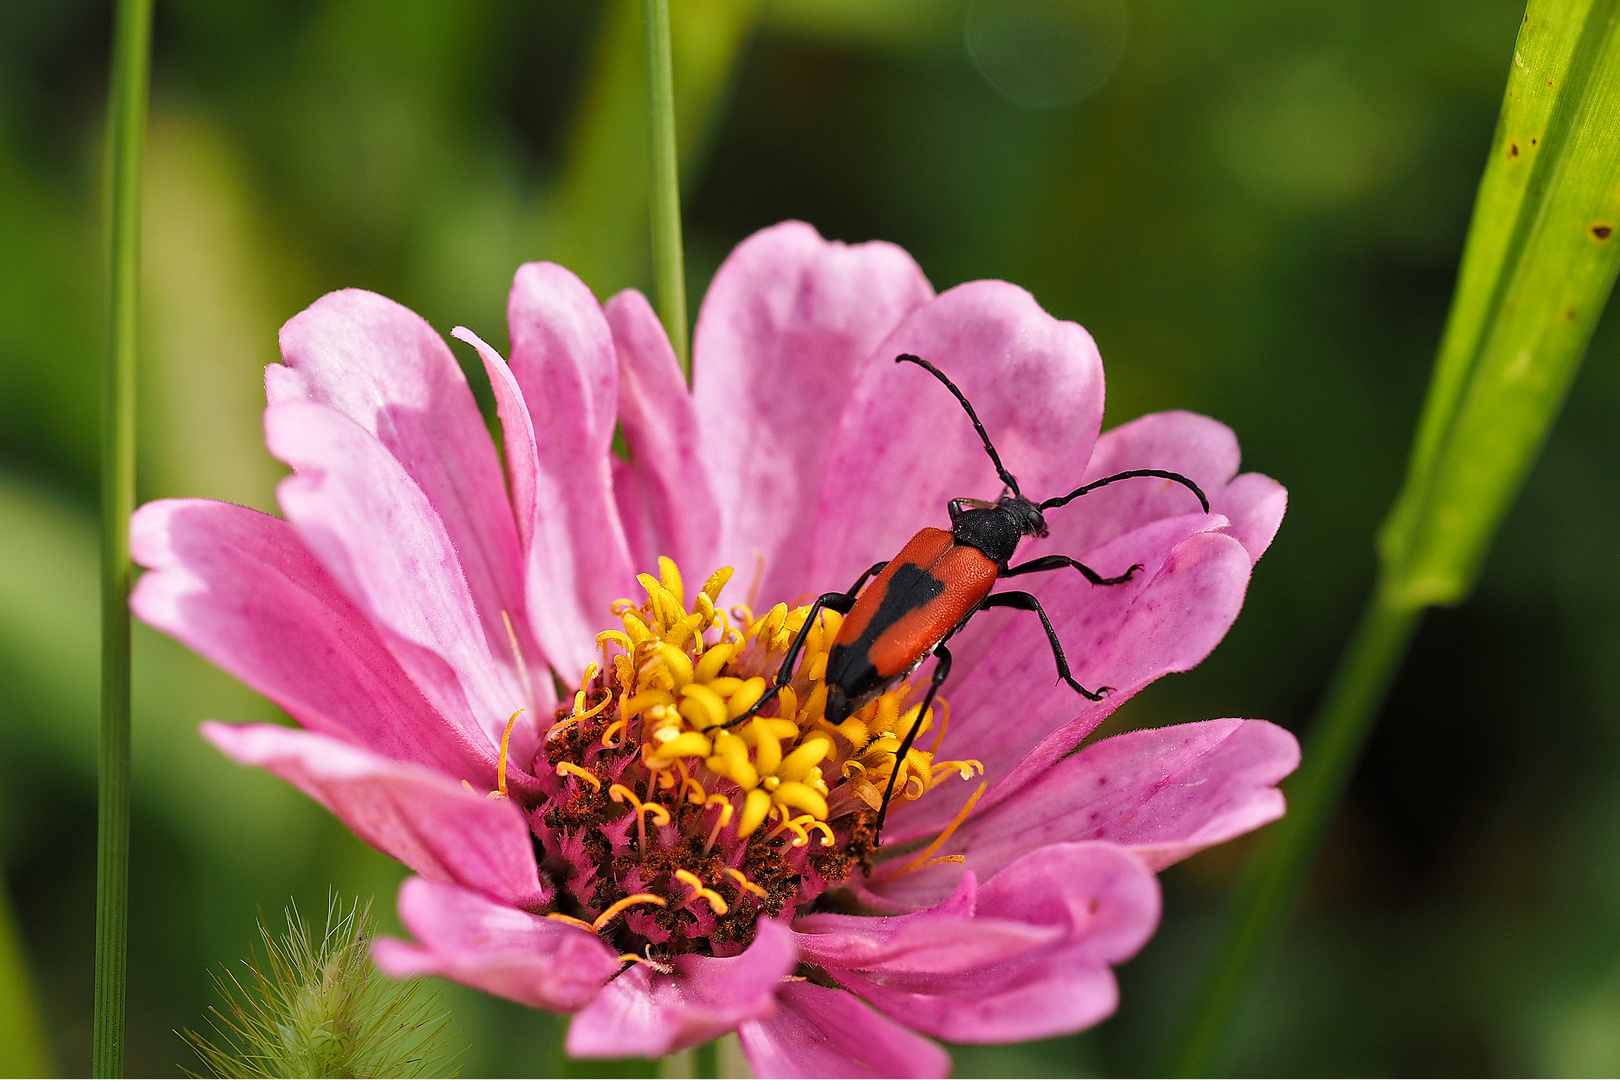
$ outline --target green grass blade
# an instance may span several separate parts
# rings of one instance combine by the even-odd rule
[[[1412,604],[1457,603],[1470,592],[1497,526],[1525,478],[1579,365],[1620,266],[1620,157],[1620,43],[1616,1],[1531,3],[1517,44],[1501,118],[1477,202],[1452,309],[1405,485],[1379,540],[1386,582],[1401,599]]]
[[[652,256],[657,308],[680,364],[690,373],[686,303],[676,143],[676,118],[668,0],[641,0],[651,173],[650,219]]]
[[[639,0],[610,0],[605,10],[583,102],[572,124],[564,171],[540,210],[540,256],[573,268],[601,297],[625,287],[645,285],[650,267],[647,216],[651,187],[646,128],[647,90]],[[736,59],[758,19],[760,0],[683,0],[671,13],[670,35],[678,165],[688,183],[700,165],[717,115],[722,111]]]
[[[1256,972],[1285,925],[1425,607],[1462,601],[1471,590],[1489,546],[1558,412],[1620,269],[1620,56],[1620,0],[1533,0],[1521,27],[1496,136],[1482,181],[1451,312],[1414,446],[1407,481],[1379,537],[1381,580],[1331,683],[1310,733],[1300,774],[1290,785],[1291,813],[1266,837],[1233,903],[1233,913],[1194,1016],[1176,1046],[1170,1070],[1177,1075],[1203,1075],[1221,1069],[1232,1047],[1236,1025]]]
[[[101,729],[98,756],[98,851],[92,1071],[98,1078],[123,1075],[127,944],[130,736],[130,619],[128,599],[132,573],[128,550],[128,523],[134,508],[135,410],[141,166],[147,116],[152,0],[120,0],[116,15],[108,126],[108,218],[110,234],[109,343],[103,387],[101,605]]]

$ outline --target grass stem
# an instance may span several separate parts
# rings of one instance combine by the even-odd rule
[[[107,217],[109,228],[109,341],[103,388],[101,503],[101,716],[98,752],[98,843],[92,1070],[96,1077],[123,1076],[128,928],[131,621],[127,602],[133,574],[128,551],[128,524],[134,507],[135,411],[134,404],[140,250],[141,169],[148,104],[152,0],[118,0],[108,112]]]
[[[652,254],[657,310],[683,369],[690,375],[690,365],[676,139],[676,123],[668,0],[641,0],[642,11],[651,163],[651,192],[650,207]]]

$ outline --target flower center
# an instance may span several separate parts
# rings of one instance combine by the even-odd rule
[[[646,601],[620,600],[612,609],[624,627],[598,635],[606,666],[591,665],[571,706],[562,706],[546,739],[545,757],[564,782],[535,815],[546,869],[560,885],[557,917],[585,922],[639,960],[688,951],[730,956],[747,948],[759,915],[789,917],[858,868],[870,869],[873,825],[890,775],[898,769],[893,799],[916,799],[953,771],[966,779],[983,768],[975,761],[935,761],[949,716],[942,700],[922,716],[910,684],[900,684],[836,725],[825,719],[827,662],[842,616],[824,609],[810,628],[794,676],[763,713],[733,726],[765,693],[810,613],[778,604],[759,618],[742,604],[726,612],[716,606],[732,569],[715,572],[688,604],[681,574],[671,559],[660,558],[660,576],[640,575]],[[902,762],[896,755],[907,732],[919,724],[918,737]]]

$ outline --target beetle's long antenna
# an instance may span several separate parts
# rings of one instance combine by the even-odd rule
[[[911,354],[902,354],[896,357],[896,362],[910,362],[922,367],[942,382],[957,399],[969,416],[1000,478],[1013,495],[1022,498],[1017,480],[1005,467],[971,404],[963,393],[947,376],[931,363]]]
[[[1140,469],[1123,472],[1103,478],[1078,488],[1066,495],[1041,502],[1038,507],[1043,511],[1061,506],[1089,492],[1121,480],[1140,477],[1156,477],[1171,480],[1181,484],[1193,492],[1198,498],[1205,513],[1210,513],[1210,504],[1206,496],[1196,483],[1184,475],[1168,471],[1152,469]]]

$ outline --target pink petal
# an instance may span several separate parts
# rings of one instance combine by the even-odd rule
[[[1094,633],[1088,637],[1085,624],[1071,637],[1089,658],[1096,657],[1090,672],[1111,674],[1119,690],[1052,731],[988,792],[979,809],[986,810],[1057,760],[1072,753],[1086,735],[1134,693],[1166,673],[1188,670],[1204,659],[1220,641],[1239,611],[1251,568],[1246,550],[1231,536],[1214,532],[1197,534],[1177,545],[1158,579],[1130,607],[1124,618],[1115,621],[1111,637],[1096,633],[1098,621],[1088,622]],[[998,770],[1006,759],[997,754]]]
[[[1155,522],[1087,554],[1087,562],[1104,574],[1118,574],[1137,561],[1145,566],[1129,584],[1095,587],[1071,570],[1031,576],[1006,583],[998,591],[1023,586],[1043,600],[1077,680],[1093,690],[1105,685],[1116,688],[1100,702],[1089,703],[1057,680],[1052,651],[1037,616],[1023,612],[990,612],[978,617],[951,645],[957,664],[942,691],[951,709],[950,726],[940,751],[945,759],[979,759],[992,786],[977,810],[980,814],[1017,787],[1004,779],[1017,767],[1020,777],[1072,751],[1091,730],[1142,687],[1169,672],[1191,669],[1216,646],[1238,614],[1251,570],[1250,558],[1238,541],[1220,531],[1225,519],[1200,513]],[[934,832],[952,818],[971,788],[951,782],[891,813],[893,827],[885,842],[902,843]],[[1039,746],[1041,758],[1025,760]]]
[[[493,391],[503,432],[508,473],[523,545],[526,551],[530,542],[536,510],[535,490],[538,473],[538,455],[532,423],[520,390],[509,367],[494,349],[466,328],[456,327],[451,335],[473,346],[483,362]],[[510,627],[504,619],[502,629],[510,636],[501,640],[509,652],[515,650],[512,659],[527,697],[536,704],[536,726],[549,726],[548,711],[555,699],[551,680],[545,677],[546,656],[534,638],[530,620],[509,613]],[[496,653],[504,662],[506,655],[497,644]]]
[[[889,917],[816,913],[795,921],[801,958],[826,969],[873,969],[894,972],[946,973],[978,970],[1057,943],[1063,936],[1062,929],[1012,921],[974,917],[977,887],[975,875],[965,873],[953,897],[927,910]]]
[[[1006,866],[980,887],[976,915],[1065,928],[1068,942],[1096,962],[1116,965],[1133,957],[1151,937],[1158,924],[1161,902],[1157,877],[1141,860],[1116,845],[1101,843],[1068,843],[1045,846]]]
[[[743,1049],[755,1074],[761,1077],[946,1077],[950,1071],[950,1056],[930,1041],[890,1021],[844,991],[805,982],[786,983],[778,992],[782,1007],[771,1018],[744,1022],[738,1029]]]
[[[1079,1030],[1107,1017],[1117,1005],[1117,988],[1109,966],[1133,956],[1153,933],[1159,914],[1158,883],[1146,865],[1120,848],[1104,844],[1050,845],[1006,867],[979,891],[971,921],[988,929],[1020,925],[1044,937],[1039,943],[999,954],[985,950],[973,964],[952,961],[945,952],[931,967],[911,955],[870,951],[876,961],[826,968],[836,981],[910,1027],[959,1042],[1007,1042],[1049,1037]],[[893,936],[887,926],[944,922],[935,910],[886,919],[868,919],[874,946]],[[958,905],[964,889],[960,889],[944,907]],[[842,955],[858,959],[858,952],[845,948]],[[962,940],[974,941],[971,929]]]
[[[700,437],[693,399],[661,323],[645,297],[638,291],[625,289],[603,306],[619,357],[619,420],[632,460],[615,470],[615,493],[638,568],[654,569],[659,555],[668,556],[699,582],[717,567],[720,512],[706,466],[700,452]]]
[[[955,849],[966,853],[969,867],[985,878],[1032,850],[1060,842],[1104,840],[1130,848],[1157,871],[1207,846],[1226,841],[1282,816],[1285,798],[1275,785],[1299,765],[1299,745],[1289,732],[1268,722],[1227,719],[1130,732],[1098,742],[1027,777],[1018,789],[984,813],[977,813],[957,832]]]
[[[1028,1041],[1073,1033],[1095,1025],[1116,1011],[1118,1000],[1118,986],[1109,966],[1088,959],[1079,948],[1056,948],[1033,953],[998,968],[947,974],[874,976],[843,970],[832,972],[838,983],[911,1028],[954,1042],[974,1044]]]
[[[505,609],[516,622],[523,614],[522,559],[512,510],[501,476],[499,460],[461,368],[440,336],[421,317],[388,299],[359,289],[328,294],[282,327],[281,347],[286,369],[273,364],[266,374],[270,405],[295,398],[324,404],[346,415],[385,447],[433,506],[457,554],[484,630],[494,642],[506,642],[500,612]]]
[[[436,974],[525,1005],[560,1012],[574,1012],[589,1002],[622,965],[616,954],[591,933],[571,924],[534,915],[456,885],[413,877],[401,884],[398,909],[403,923],[421,944],[417,946],[385,937],[373,944],[373,958],[383,972],[396,979]]]
[[[817,511],[815,556],[807,589],[842,589],[875,561],[891,557],[922,525],[948,526],[946,503],[956,497],[995,498],[1003,487],[967,415],[948,390],[918,366],[893,362],[901,352],[917,355],[941,368],[971,401],[1005,464],[1032,498],[1072,489],[1092,451],[1103,411],[1103,374],[1097,348],[1081,326],[1049,317],[1026,291],[1004,282],[979,281],[952,288],[912,314],[876,351],[859,373],[849,407],[833,441]]]
[[[1286,492],[1279,484],[1258,474],[1237,475],[1240,458],[1238,442],[1230,428],[1208,417],[1180,410],[1146,415],[1103,434],[1083,474],[1068,485],[1070,489],[1124,471],[1150,467],[1183,473],[1199,485],[1210,500],[1213,512],[1230,518],[1229,531],[1243,542],[1254,561],[1260,558],[1274,535],[1286,505]],[[1154,478],[1133,478],[1093,491],[1066,507],[1051,511],[1050,522],[1064,524],[1069,553],[1089,551],[1150,522],[1198,510],[1197,498],[1178,483]]]
[[[876,242],[851,246],[823,240],[811,226],[789,221],[758,232],[738,246],[717,272],[703,303],[695,331],[693,393],[702,428],[703,448],[725,524],[721,563],[736,567],[739,584],[746,585],[755,574],[756,558],[763,559],[764,574],[757,598],[764,604],[790,599],[806,589],[816,509],[831,442],[862,364],[901,320],[932,297],[932,290],[911,257],[894,245]]]
[[[534,429],[522,393],[510,368],[497,351],[469,329],[458,326],[451,331],[451,336],[472,346],[478,353],[490,382],[503,435],[507,474],[521,546],[525,551],[529,545],[536,500],[535,494],[538,460]]]
[[[489,799],[417,764],[387,760],[360,748],[322,735],[267,724],[229,725],[207,721],[201,732],[227,755],[242,764],[262,766],[299,788],[342,820],[358,837],[431,880],[455,882],[521,908],[539,908],[549,899],[550,891],[539,882],[532,839],[522,811],[507,799]]]
[[[784,924],[761,917],[754,942],[741,955],[725,958],[686,954],[673,958],[674,974],[664,975],[637,963],[604,988],[573,1020],[566,1040],[567,1053],[576,1057],[658,1057],[686,1047],[700,1044],[735,1028],[740,1022],[769,1016],[776,1008],[776,990],[798,962],[794,936]]]
[[[1256,562],[1269,546],[1279,527],[1287,505],[1287,491],[1280,483],[1259,473],[1245,473],[1234,478],[1223,493],[1224,514],[1232,521],[1228,531],[1242,542]]]
[[[595,633],[609,627],[611,603],[633,593],[635,572],[614,500],[610,451],[618,405],[618,360],[607,321],[590,290],[570,271],[551,263],[530,263],[517,270],[508,304],[512,370],[532,419],[537,455],[535,502],[527,560],[528,615],[541,648],[565,683],[577,683],[595,653]]]
[[[266,695],[307,728],[353,741],[389,759],[416,762],[451,776],[493,787],[497,764],[495,746],[477,726],[457,727],[434,710],[402,669],[377,632],[300,542],[287,522],[243,507],[203,500],[166,500],[142,506],[130,522],[133,559],[152,570],[139,580],[130,602],[135,613]]]
[[[266,437],[272,452],[297,470],[278,487],[280,503],[303,541],[367,616],[390,634],[389,643],[398,659],[439,712],[460,726],[481,728],[492,745],[498,746],[508,718],[518,708],[529,708],[513,733],[512,759],[522,766],[532,760],[538,744],[536,702],[527,701],[511,664],[495,662],[452,540],[430,502],[380,442],[336,410],[314,403],[288,402],[265,410]]]

